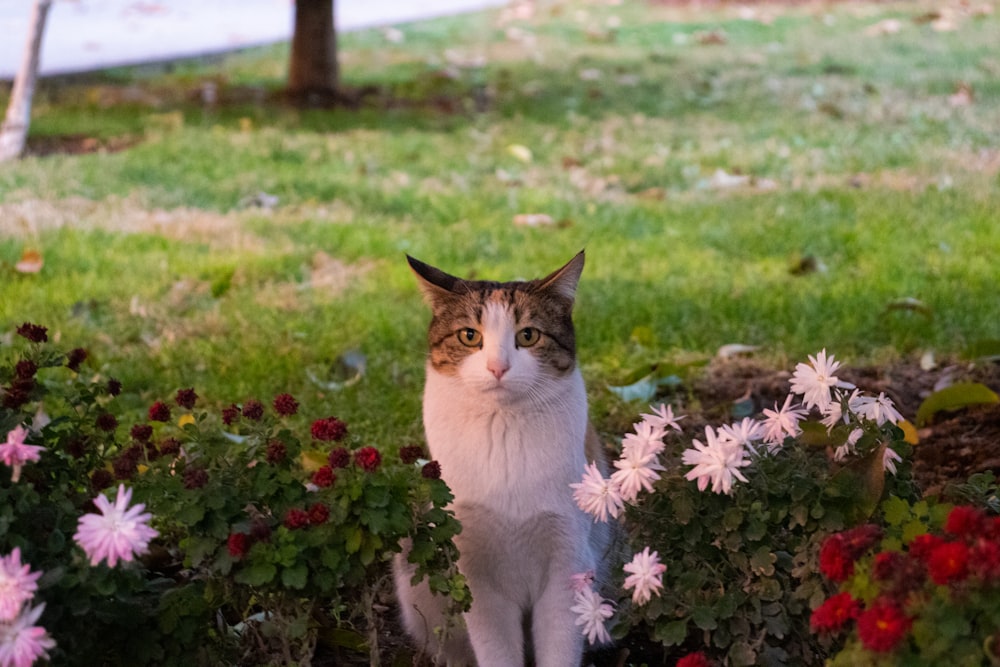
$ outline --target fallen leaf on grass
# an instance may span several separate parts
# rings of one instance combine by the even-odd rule
[[[516,214],[513,219],[513,224],[517,226],[535,227],[548,226],[553,225],[555,221],[550,215],[542,213],[530,213],[526,214]]]
[[[694,33],[694,37],[697,43],[703,45],[723,45],[727,44],[728,40],[726,33],[720,30],[711,30],[709,31],[700,31]]]
[[[957,85],[954,93],[948,97],[948,102],[951,107],[961,107],[970,106],[973,102],[973,89],[968,83],[962,82]]]
[[[885,19],[867,27],[864,31],[864,35],[875,37],[895,34],[901,31],[902,26],[902,22],[897,19]]]
[[[904,297],[890,302],[886,307],[886,312],[897,311],[905,311],[916,312],[928,318],[933,318],[933,310],[923,302],[913,297]]]
[[[32,274],[39,273],[43,267],[44,263],[42,255],[39,251],[31,249],[26,249],[23,252],[20,260],[15,265],[15,270],[20,273],[25,274]]]
[[[529,163],[533,160],[533,155],[531,150],[525,146],[520,144],[512,144],[507,147],[507,152],[514,157],[524,163]]]

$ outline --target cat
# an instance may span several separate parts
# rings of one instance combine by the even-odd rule
[[[600,573],[612,538],[608,524],[596,523],[576,506],[569,484],[578,481],[588,461],[605,466],[603,448],[588,418],[587,395],[577,362],[572,310],[585,259],[582,251],[561,268],[541,280],[507,282],[464,280],[406,256],[432,312],[422,414],[429,451],[455,496],[451,506],[463,527],[455,542],[460,552],[458,567],[467,580],[472,596],[471,610],[464,615],[465,628],[440,641],[433,631],[444,624],[442,600],[432,595],[426,585],[410,586],[413,570],[402,553],[394,562],[395,583],[406,631],[441,663],[487,667],[523,666],[527,654],[538,667],[579,667],[583,651],[583,635],[575,622],[572,574]]]

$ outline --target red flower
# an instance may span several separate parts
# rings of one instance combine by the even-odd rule
[[[115,378],[109,378],[107,384],[107,388],[108,394],[112,396],[119,396],[122,390],[122,385],[120,381]]]
[[[377,449],[369,446],[359,449],[355,454],[355,461],[357,465],[367,472],[374,472],[379,466],[381,462],[381,456]]]
[[[877,600],[870,608],[862,612],[858,618],[858,634],[863,646],[867,649],[876,652],[887,652],[893,650],[903,640],[910,628],[911,621],[896,604],[883,600]]]
[[[287,454],[287,449],[284,443],[278,440],[271,440],[268,444],[266,451],[266,459],[269,464],[274,465],[284,460]]]
[[[15,371],[16,377],[20,379],[32,379],[38,370],[37,364],[31,360],[21,360],[16,364]]]
[[[332,486],[336,479],[336,476],[330,466],[323,466],[316,470],[311,479],[312,483],[321,488],[326,488]]]
[[[249,399],[243,404],[242,411],[243,417],[254,421],[258,421],[263,417],[264,411],[264,407],[262,403],[255,399]]]
[[[225,425],[232,425],[240,416],[240,408],[234,404],[232,404],[222,410],[221,414],[222,420]]]
[[[820,570],[830,580],[836,582],[842,582],[852,575],[854,570],[854,561],[847,553],[842,535],[838,533],[830,536],[824,540],[820,552]]]
[[[101,430],[107,432],[112,432],[117,428],[118,424],[117,420],[114,415],[107,413],[103,413],[96,418],[96,426]]]
[[[896,572],[901,568],[904,557],[900,552],[889,551],[876,553],[872,568],[872,578],[876,581],[887,581],[891,580]]]
[[[241,558],[246,555],[249,545],[248,535],[244,533],[233,533],[228,537],[227,544],[227,548],[230,555],[234,558]]]
[[[91,488],[96,493],[110,487],[113,482],[113,475],[103,467],[94,471],[91,476]]]
[[[929,534],[922,534],[917,536],[909,543],[908,547],[910,555],[926,563],[930,554],[935,548],[944,543],[944,541],[940,536]]]
[[[347,425],[336,417],[329,417],[314,421],[311,426],[311,433],[313,438],[323,441],[338,441],[344,438],[347,433]]]
[[[686,655],[678,660],[675,667],[710,667],[710,662],[703,652],[694,652]]]
[[[937,546],[931,551],[927,560],[928,573],[935,584],[944,585],[956,581],[964,580],[968,573],[968,566],[969,550],[967,545],[961,542],[947,542]]]
[[[198,398],[196,393],[193,388],[179,389],[175,396],[175,402],[181,407],[189,410],[193,408]]]
[[[181,444],[176,438],[166,438],[160,442],[159,447],[160,456],[170,456],[178,454],[180,451]]]
[[[842,592],[829,598],[825,602],[812,612],[810,623],[811,630],[816,633],[825,633],[838,632],[850,621],[858,618],[862,609],[860,602],[856,600],[847,592]]]
[[[276,396],[273,401],[273,406],[277,414],[281,416],[291,416],[297,413],[299,405],[294,397],[287,393],[283,393]]]
[[[973,574],[985,581],[994,582],[1000,579],[1000,545],[992,541],[978,540],[970,550],[969,559],[969,567]]]
[[[416,461],[424,456],[423,448],[419,445],[411,445],[400,448],[399,455],[402,462],[407,465],[415,463]]]
[[[309,525],[309,515],[302,509],[293,508],[288,511],[285,517],[284,524],[287,528],[294,530]]]
[[[196,467],[193,467],[184,469],[183,478],[183,484],[186,489],[192,490],[204,487],[208,481],[208,473],[204,469]]]
[[[439,463],[436,461],[430,461],[423,466],[421,470],[421,473],[424,478],[431,479],[440,479],[441,475],[441,468]]]
[[[140,442],[147,442],[151,438],[153,431],[152,425],[146,424],[136,424],[131,428],[130,433],[133,440]]]
[[[311,525],[319,525],[324,523],[328,520],[330,513],[329,507],[322,503],[316,503],[308,508],[308,518]]]
[[[350,462],[350,451],[343,447],[338,447],[330,452],[328,459],[331,468],[336,469],[345,468]]]
[[[944,527],[944,531],[958,537],[969,538],[973,538],[981,534],[986,526],[985,515],[978,509],[968,506],[956,506],[950,512],[946,520]]]
[[[80,364],[87,358],[88,354],[86,350],[82,348],[74,348],[67,356],[67,362],[66,366],[71,370],[75,372],[79,371]]]
[[[16,333],[21,336],[32,342],[40,343],[48,340],[46,327],[25,322],[16,329]]]
[[[171,412],[169,406],[160,401],[156,401],[149,409],[148,416],[151,421],[168,422],[171,417]]]

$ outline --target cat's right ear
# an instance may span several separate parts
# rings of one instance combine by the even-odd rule
[[[420,261],[406,254],[407,260],[418,281],[419,286],[427,302],[432,306],[446,298],[453,297],[456,293],[456,286],[462,283],[461,279],[446,273],[434,267]]]

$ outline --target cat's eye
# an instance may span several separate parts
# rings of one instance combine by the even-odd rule
[[[481,345],[482,341],[482,334],[478,331],[476,329],[467,327],[459,330],[457,333],[457,337],[462,344],[468,347],[477,347]]]
[[[538,330],[530,327],[526,327],[517,332],[516,337],[516,344],[520,347],[530,347],[536,344],[540,339],[540,334]]]

